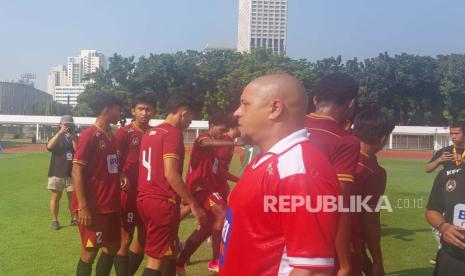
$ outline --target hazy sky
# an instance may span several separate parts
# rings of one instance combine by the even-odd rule
[[[0,0],[0,80],[15,79],[23,72],[32,72],[37,74],[36,87],[46,90],[47,72],[53,65],[65,63],[67,57],[79,55],[79,49],[96,49],[109,56],[116,52],[126,56],[132,55],[136,56],[189,49],[202,50],[209,42],[235,45],[237,37],[238,0],[86,0]],[[379,53],[386,51],[391,54],[406,53],[426,55],[465,53],[465,0],[436,1],[426,0],[289,0],[288,45],[288,55],[294,58],[305,58],[312,60],[341,54],[344,59],[355,57],[363,58],[375,56]]]

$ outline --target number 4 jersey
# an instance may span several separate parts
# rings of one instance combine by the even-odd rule
[[[138,201],[146,198],[177,199],[178,197],[176,193],[171,187],[165,177],[164,170],[164,159],[169,158],[173,158],[178,160],[178,172],[182,175],[185,151],[183,141],[182,130],[164,122],[163,124],[148,130],[144,135],[141,142],[139,169]]]

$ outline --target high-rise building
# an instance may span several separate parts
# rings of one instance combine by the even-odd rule
[[[55,66],[49,71],[48,80],[48,92],[52,94],[55,101],[65,104],[69,103],[73,106],[77,104],[77,96],[84,91],[86,85],[91,81],[84,79],[88,74],[96,72],[98,68],[107,69],[107,63],[103,54],[95,50],[81,50],[80,55],[76,57],[68,57],[67,64],[66,66],[62,65]]]
[[[67,75],[66,66],[62,65],[58,65],[56,66],[51,68],[48,75],[47,86],[47,92],[52,95],[54,95],[56,86],[63,86],[67,85]]]
[[[249,52],[256,48],[261,48],[270,49],[275,53],[286,53],[287,45],[287,17],[288,5],[287,0],[239,0],[238,40],[236,49],[240,52]]]

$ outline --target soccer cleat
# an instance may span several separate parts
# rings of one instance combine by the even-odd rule
[[[214,260],[213,260],[209,262],[208,266],[208,270],[212,272],[219,272],[219,263],[218,259]]]
[[[59,230],[60,228],[59,222],[57,221],[52,221],[51,228],[53,230]]]
[[[71,226],[77,226],[78,224],[76,219],[72,219],[70,225]]]
[[[178,265],[176,267],[176,272],[178,276],[186,276],[186,274],[184,266]]]

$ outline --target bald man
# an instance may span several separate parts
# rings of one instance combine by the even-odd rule
[[[336,212],[324,212],[316,207],[317,196],[336,197],[339,193],[336,175],[326,158],[310,143],[307,132],[304,128],[304,120],[307,100],[303,86],[298,80],[291,76],[283,74],[263,76],[251,82],[242,93],[240,105],[234,114],[238,119],[241,133],[255,145],[260,147],[262,154],[254,159],[249,165],[231,194],[222,236],[220,263],[220,275],[234,276],[279,275],[330,275],[333,269],[335,253],[335,239],[338,216]],[[315,209],[309,210],[304,204],[306,200]]]

